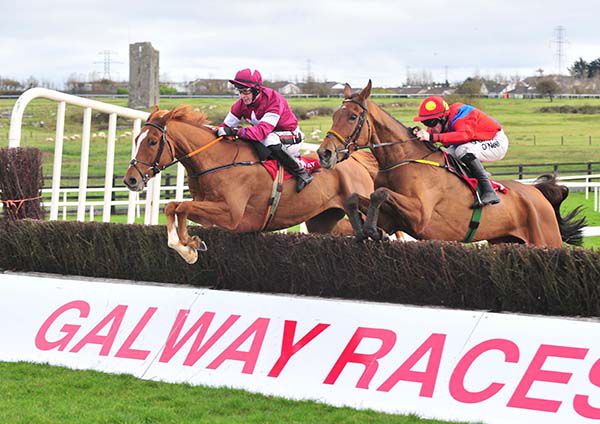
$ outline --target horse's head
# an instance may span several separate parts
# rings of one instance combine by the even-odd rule
[[[128,188],[133,191],[142,191],[149,180],[157,174],[175,159],[175,153],[172,145],[167,136],[166,122],[169,120],[171,112],[159,109],[155,106],[147,120],[142,127],[140,133],[136,138],[137,150],[134,157],[131,161],[130,166],[126,173],[123,181]]]
[[[333,168],[337,162],[347,159],[354,150],[368,145],[371,134],[367,101],[370,95],[372,84],[370,79],[367,86],[358,93],[353,94],[350,85],[346,84],[344,90],[344,99],[340,108],[333,114],[331,127],[318,150],[321,166],[327,169]]]

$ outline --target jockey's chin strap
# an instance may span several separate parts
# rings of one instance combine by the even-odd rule
[[[353,98],[343,100],[344,103],[348,102],[356,104],[362,108],[362,111],[358,118],[358,122],[353,131],[349,136],[345,138],[336,131],[332,129],[327,131],[326,137],[332,135],[343,144],[343,149],[339,149],[335,146],[336,157],[341,153],[345,154],[341,160],[346,160],[350,155],[350,147],[354,147],[355,150],[359,150],[369,148],[369,146],[359,146],[357,142],[365,122],[367,123],[368,132],[368,136],[367,140],[370,140],[371,136],[371,130],[369,121],[366,115],[368,111],[367,107],[362,103]]]
[[[152,163],[136,160],[138,159],[133,158],[130,163],[130,167],[134,167],[140,175],[144,183],[146,185],[150,178],[148,171],[151,170],[154,172],[153,177],[165,169],[181,161],[196,155],[211,147],[223,139],[223,137],[219,137],[180,158],[176,158],[174,150],[172,145],[167,138],[167,129],[166,124],[164,127],[156,123],[150,122],[145,122],[142,127],[147,126],[153,127],[161,131],[161,137],[156,157]],[[160,167],[160,159],[163,153],[165,145],[168,145],[172,161]],[[148,166],[145,174],[137,167],[137,163]]]

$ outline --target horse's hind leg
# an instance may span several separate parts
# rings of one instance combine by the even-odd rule
[[[361,200],[360,195],[354,193],[349,196],[344,203],[344,206],[350,222],[354,231],[355,235],[357,241],[362,241],[367,238],[363,231],[363,220],[359,211],[359,204]]]
[[[178,252],[187,263],[192,264],[196,262],[198,258],[198,253],[195,247],[188,241],[187,232],[187,226],[186,219],[181,220],[176,217],[176,211],[181,202],[171,202],[166,205],[165,213],[167,221],[168,241],[168,246]],[[180,235],[181,233],[185,234],[185,245],[182,241]]]
[[[388,238],[386,233],[377,227],[377,224],[379,216],[379,210],[381,206],[388,198],[388,194],[386,190],[378,189],[372,193],[370,199],[371,199],[367,213],[367,217],[363,229],[365,236],[377,241],[382,240],[387,240]]]

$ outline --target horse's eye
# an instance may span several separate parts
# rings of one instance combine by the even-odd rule
[[[352,114],[349,119],[351,121],[353,121],[357,119],[357,115],[356,114]]]
[[[149,144],[152,146],[156,145],[158,142],[157,140],[153,139],[149,139]]]

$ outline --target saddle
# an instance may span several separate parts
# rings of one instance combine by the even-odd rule
[[[451,155],[447,154],[447,152],[443,151],[444,158],[447,165],[447,170],[452,173],[458,176],[461,180],[467,184],[474,194],[476,193],[477,189],[478,180],[472,176],[468,167],[458,159]],[[495,191],[499,193],[505,194],[509,191],[505,186],[498,182],[490,178],[490,181]]]
[[[306,170],[311,175],[319,169],[321,168],[320,164],[318,159],[314,159],[301,156],[300,159],[303,163]],[[277,160],[271,159],[273,160],[267,160],[262,162],[262,164],[269,174],[274,181],[277,174],[278,168],[278,164]],[[284,181],[295,177],[293,175],[286,171],[284,173]]]

